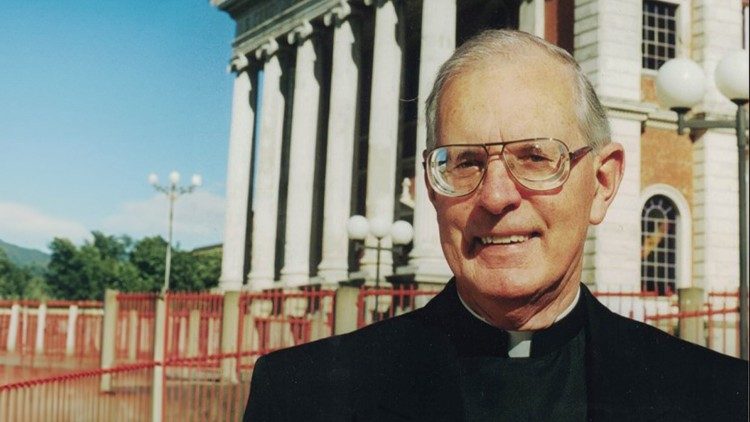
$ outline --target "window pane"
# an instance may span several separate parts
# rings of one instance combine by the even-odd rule
[[[641,284],[643,289],[647,291],[654,291],[661,295],[668,294],[673,290],[672,286],[676,281],[677,244],[678,216],[676,205],[668,197],[661,195],[655,195],[647,200],[642,211],[641,228],[641,249]]]
[[[667,60],[675,57],[676,43],[676,23],[675,18],[677,6],[672,4],[664,3],[657,1],[644,0],[642,4],[643,9],[642,52],[642,64],[644,68],[653,69],[657,69]]]

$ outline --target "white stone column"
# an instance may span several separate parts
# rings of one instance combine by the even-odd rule
[[[410,262],[417,282],[446,282],[452,275],[441,249],[435,210],[430,202],[424,182],[424,174],[422,152],[426,147],[426,129],[425,102],[430,92],[439,68],[448,58],[455,48],[456,0],[423,0],[422,29],[419,78],[419,92],[415,165],[415,192],[414,223],[415,232],[413,248],[410,255]]]
[[[319,67],[318,54],[312,37],[313,29],[309,22],[304,22],[288,34],[288,43],[296,46],[296,60],[291,129],[291,138],[287,200],[284,266],[281,271],[281,278],[285,285],[290,287],[309,284],[309,263],[314,181],[320,88],[320,84],[315,74]]]
[[[253,221],[251,270],[249,277],[249,286],[253,291],[273,287],[274,275],[276,231],[278,215],[278,196],[281,166],[281,156],[285,102],[280,83],[282,73],[280,61],[277,55],[278,45],[274,39],[270,39],[267,43],[256,51],[256,58],[264,59],[263,76],[262,100],[260,105],[261,125],[258,141],[258,168],[256,172],[255,189],[253,201],[254,213]]]
[[[231,68],[236,74],[233,91],[232,110],[226,191],[226,210],[224,237],[222,252],[222,264],[219,288],[224,291],[241,289],[244,281],[244,271],[246,255],[246,241],[248,210],[252,169],[252,143],[254,120],[254,112],[252,104],[252,83],[248,59],[242,54],[232,60]]]
[[[545,0],[523,0],[519,6],[519,30],[535,35],[541,38],[545,38]]]
[[[14,303],[11,307],[11,311],[9,319],[9,323],[7,340],[6,349],[9,352],[14,352],[15,350],[18,336],[20,317],[20,311],[21,307],[18,303]]]
[[[111,289],[105,289],[104,304],[101,331],[100,369],[108,369],[114,367],[116,354],[116,346],[119,341],[117,333],[118,329],[118,323],[119,307],[117,297],[119,292]],[[112,392],[113,386],[112,380],[113,374],[109,373],[101,374],[100,381],[100,392]],[[134,329],[129,323],[128,330]]]
[[[40,355],[44,353],[45,337],[44,335],[46,327],[47,306],[45,302],[39,305],[37,313],[37,321],[35,343],[35,354]]]
[[[693,203],[693,265],[694,287],[701,287],[707,291],[718,290],[735,290],[739,284],[739,235],[738,230],[739,208],[739,185],[737,167],[737,143],[735,134],[710,131],[701,136],[693,145],[693,184],[694,188]]]
[[[154,323],[153,361],[158,363],[153,367],[152,376],[151,403],[151,421],[158,422],[162,422],[164,413],[165,374],[165,359],[167,327],[167,305],[165,297],[159,295],[156,300]]]
[[[574,32],[574,56],[591,81],[600,97],[607,97],[639,102],[640,100],[642,6],[640,1],[602,0],[576,0]]]
[[[358,137],[356,120],[358,93],[359,63],[358,29],[352,19],[346,19],[352,11],[345,0],[340,4],[323,17],[326,25],[335,25],[333,41],[330,101],[329,109],[323,227],[322,258],[318,270],[325,283],[335,283],[348,278],[348,237],[345,224],[350,214],[353,151]]]
[[[397,6],[393,0],[365,0],[365,5],[376,4],[370,111],[368,153],[366,211],[367,219],[381,218],[392,221],[394,216],[395,198],[395,183],[399,129],[400,90],[402,61],[401,34]],[[376,254],[373,250],[367,250],[362,261],[362,270],[374,277],[375,273]],[[391,274],[392,256],[389,251],[381,251],[381,277]],[[365,241],[368,246],[375,246],[378,242],[371,236]],[[387,236],[380,245],[387,248],[391,246],[391,239]]]
[[[66,356],[73,356],[75,352],[76,336],[76,329],[78,314],[78,305],[71,305],[69,308],[66,335]]]

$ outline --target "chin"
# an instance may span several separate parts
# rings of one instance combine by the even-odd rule
[[[502,271],[494,270],[484,272],[484,274],[476,274],[470,279],[474,281],[463,280],[466,283],[471,285],[470,289],[483,296],[499,299],[515,300],[532,297],[537,295],[550,286],[539,281],[539,275],[527,270]]]

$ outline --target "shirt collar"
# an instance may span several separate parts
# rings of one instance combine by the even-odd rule
[[[531,356],[531,351],[532,339],[537,331],[515,331],[507,330],[508,336],[507,352],[509,357],[514,358],[526,358]],[[576,292],[576,296],[569,306],[556,317],[552,325],[554,325],[570,314],[576,307],[580,300],[581,290],[579,285]],[[487,324],[491,324],[473,310],[463,299],[456,288],[459,300],[465,309],[476,318]],[[546,331],[547,329],[539,331]]]

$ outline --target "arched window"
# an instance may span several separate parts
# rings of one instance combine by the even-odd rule
[[[647,200],[642,210],[641,223],[641,291],[656,292],[660,295],[668,295],[675,292],[677,283],[678,249],[677,238],[678,220],[680,216],[677,207],[673,201],[664,195],[654,195]]]

